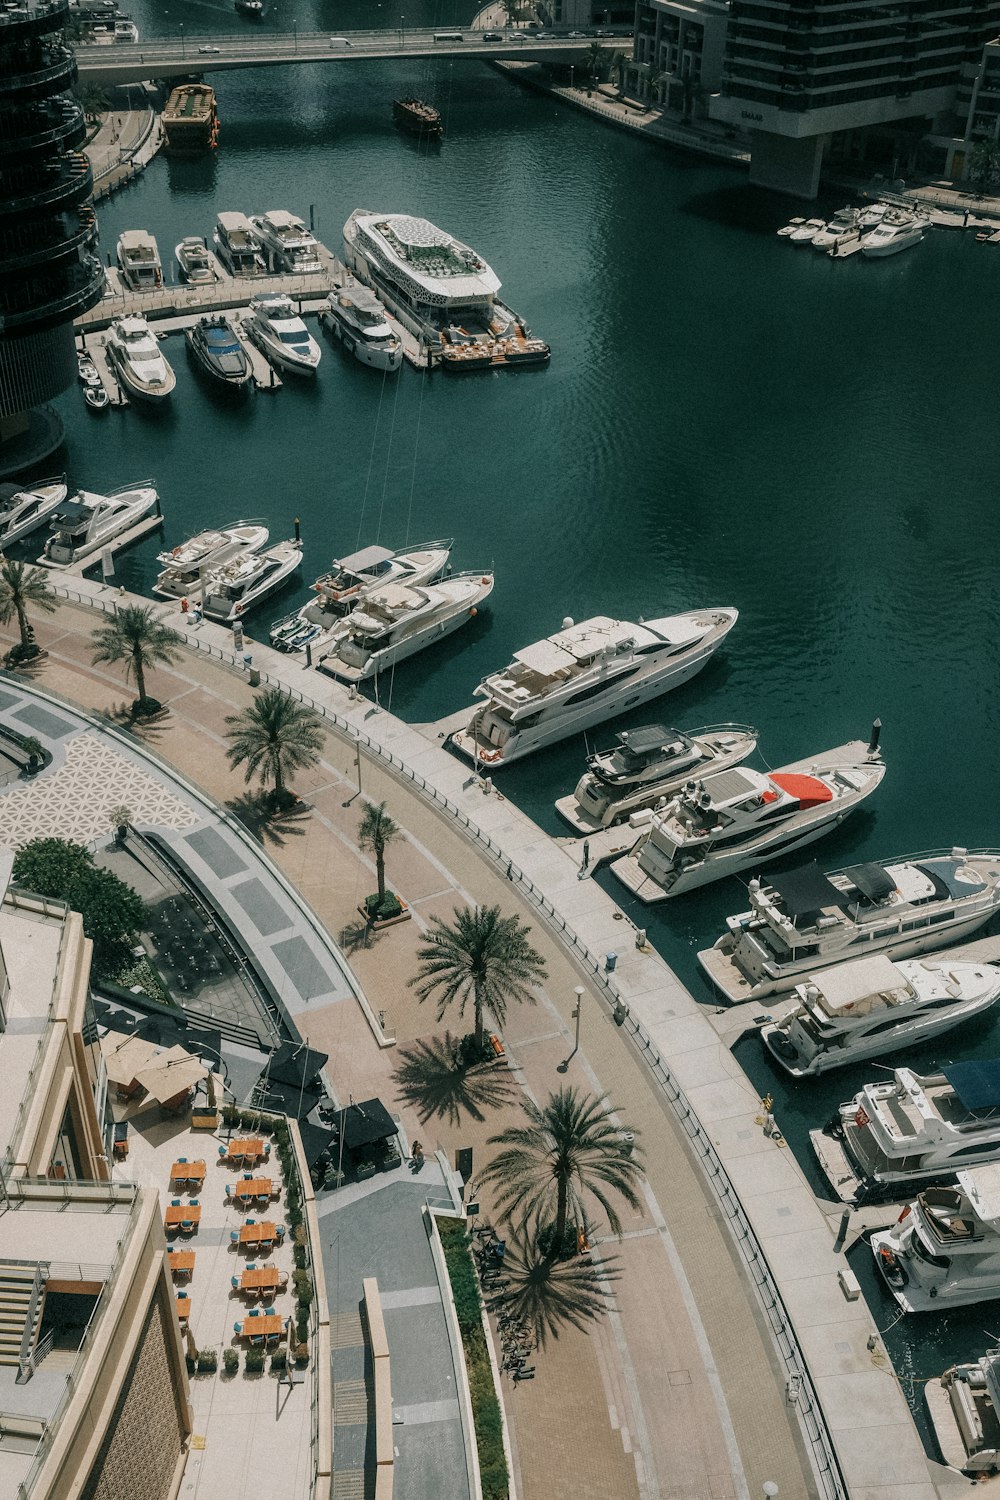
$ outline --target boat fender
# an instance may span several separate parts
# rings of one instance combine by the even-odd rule
[[[470,617],[476,617],[478,612],[476,607],[470,607],[469,614]]]
[[[482,585],[487,585],[490,581],[489,576],[482,576],[481,581]]]

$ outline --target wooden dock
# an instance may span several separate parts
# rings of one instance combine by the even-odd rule
[[[84,348],[94,365],[113,406],[124,407],[129,405],[129,399],[111,367],[105,348],[105,340],[96,334],[88,334],[83,337]]]
[[[85,557],[67,564],[53,562],[43,555],[37,559],[38,564],[68,576],[81,576],[92,569],[100,567],[103,554],[108,551],[113,557],[142,538],[163,525],[163,515],[158,510],[155,514],[145,517],[120,535],[90,553]]]
[[[278,390],[283,383],[278,372],[250,337],[247,321],[234,317],[231,321],[234,330],[251,366],[255,388],[263,390]]]
[[[830,258],[842,259],[858,253],[862,248],[862,231],[858,230],[839,239],[828,249],[827,253]]]

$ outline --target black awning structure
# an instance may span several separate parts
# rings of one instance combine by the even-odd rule
[[[356,1150],[381,1140],[393,1138],[400,1129],[379,1099],[375,1098],[352,1104],[338,1113],[337,1126],[343,1134],[345,1149]]]
[[[303,1089],[300,1083],[286,1083],[269,1079],[262,1073],[260,1081],[261,1089],[260,1108],[278,1110],[298,1120],[303,1120],[315,1107],[323,1095],[307,1088]]]
[[[298,1127],[307,1163],[310,1170],[314,1167],[319,1157],[325,1152],[331,1153],[331,1159],[336,1166],[337,1149],[337,1132],[313,1124],[305,1120],[301,1120]]]
[[[895,881],[880,864],[873,863],[863,863],[846,868],[843,872],[865,898],[874,903],[880,902],[897,890]]]
[[[808,864],[784,873],[772,875],[769,883],[783,901],[787,915],[792,918],[803,916],[829,906],[846,907],[850,902],[848,895],[834,886],[820,868],[815,860]]]
[[[970,1111],[990,1109],[1000,1106],[1000,1060],[959,1062],[942,1068],[943,1074],[954,1090],[961,1104]]]
[[[317,1075],[328,1061],[328,1055],[308,1047],[305,1043],[284,1042],[272,1055],[269,1070],[269,1077],[273,1082],[301,1085],[304,1079],[307,1083]]]
[[[93,507],[81,501],[67,499],[56,507],[53,518],[56,521],[63,520],[76,521],[90,514]]]

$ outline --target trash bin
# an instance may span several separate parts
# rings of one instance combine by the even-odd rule
[[[605,954],[605,968],[607,973],[611,973],[615,971],[617,960],[617,952],[611,952]]]
[[[621,1144],[624,1151],[630,1157],[633,1152],[635,1137],[633,1132],[629,1131],[621,1131],[620,1136]]]

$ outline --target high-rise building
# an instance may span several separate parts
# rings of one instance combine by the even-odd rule
[[[84,112],[72,91],[76,75],[75,55],[63,36],[68,18],[68,0],[10,0],[0,8],[0,473],[12,472],[44,457],[61,441],[62,428],[52,410],[32,411],[68,387],[76,377],[72,320],[99,300],[105,283],[100,260],[94,253],[98,231],[91,203],[93,182],[90,165],[80,149],[86,138]]]

